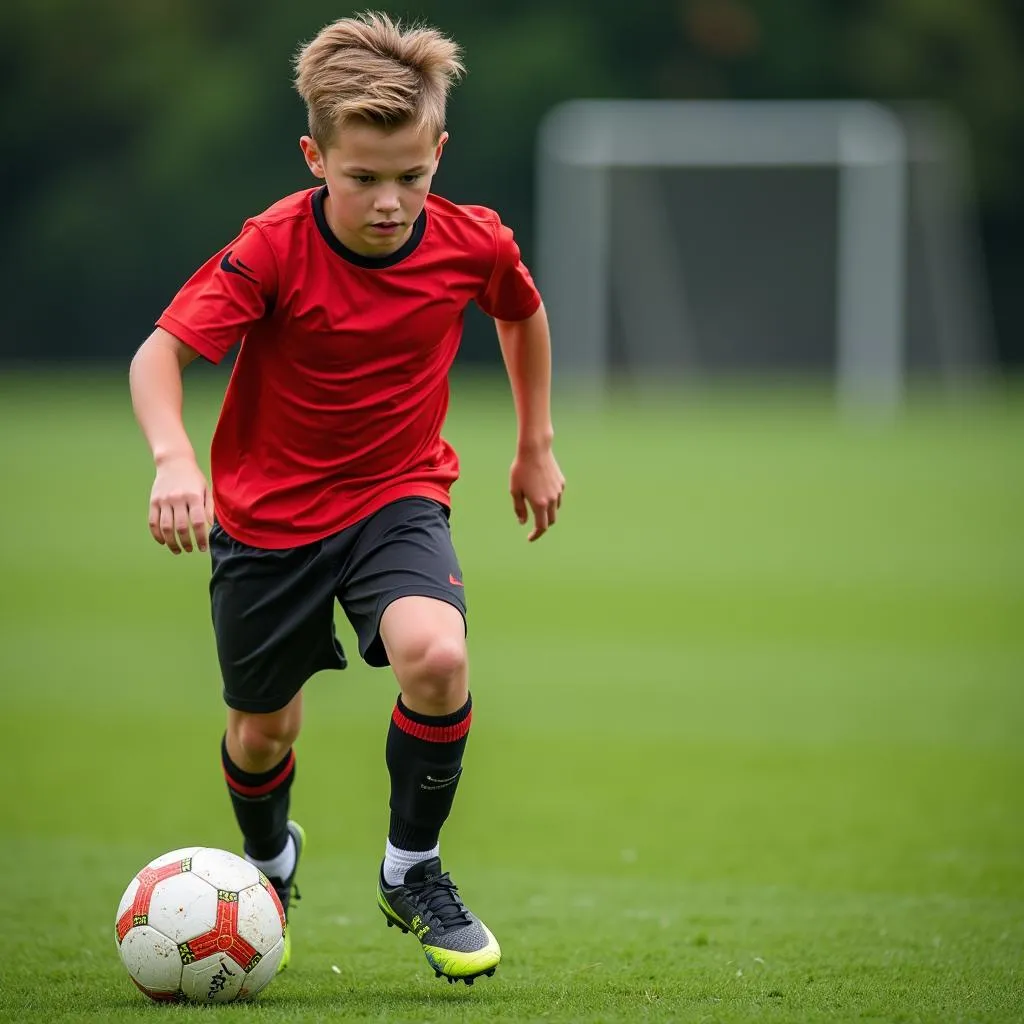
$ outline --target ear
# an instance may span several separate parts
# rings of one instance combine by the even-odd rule
[[[299,141],[300,148],[303,154],[306,163],[312,174],[316,177],[322,179],[326,179],[326,173],[324,168],[323,157],[315,140],[308,136],[302,136]]]
[[[434,154],[434,171],[436,171],[440,161],[444,147],[450,137],[448,131],[443,131],[440,136]]]

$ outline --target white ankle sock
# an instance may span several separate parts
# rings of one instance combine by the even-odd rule
[[[439,844],[429,851],[409,851],[396,848],[388,840],[386,847],[383,869],[384,881],[389,886],[399,885],[404,882],[406,872],[415,865],[429,859],[439,856]]]
[[[296,860],[296,851],[293,837],[289,833],[286,845],[282,852],[271,860],[261,861],[246,855],[246,859],[259,868],[268,878],[278,881],[285,881],[294,871]]]

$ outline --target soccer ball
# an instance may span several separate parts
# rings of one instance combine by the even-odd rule
[[[266,877],[252,864],[230,852],[214,848],[192,847],[172,851],[150,862],[131,880],[118,906],[114,934],[121,959],[136,987],[155,1001],[221,1003],[253,997],[273,979],[284,950],[285,915],[280,900]]]

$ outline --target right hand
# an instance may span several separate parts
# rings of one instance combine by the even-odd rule
[[[208,546],[208,528],[214,521],[213,497],[204,475],[192,455],[179,455],[159,463],[151,494],[149,509],[149,528],[156,542],[166,545],[173,554],[193,551],[192,533],[199,551],[206,551]]]

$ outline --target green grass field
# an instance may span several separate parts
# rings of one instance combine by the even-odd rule
[[[947,406],[922,395],[892,428],[855,429],[836,420],[826,395],[797,388],[616,402],[600,410],[561,406],[556,448],[569,482],[562,520],[539,545],[527,545],[505,492],[514,428],[505,391],[459,383],[447,432],[464,458],[452,524],[467,583],[475,713],[463,784],[441,848],[468,901],[497,934],[506,955],[498,974],[467,989],[435,981],[412,938],[385,928],[373,897],[387,818],[383,741],[396,689],[389,674],[360,666],[310,682],[293,807],[311,838],[294,919],[295,965],[249,1007],[153,1007],[130,984],[113,946],[113,912],[132,874],[153,856],[181,845],[238,846],[217,755],[223,717],[207,601],[206,556],[174,559],[150,540],[145,519],[152,470],[120,377],[1,377],[0,635],[5,781],[0,790],[0,1020],[505,1021],[1022,1021],[1024,1011],[1024,395],[1019,390]],[[206,449],[222,379],[202,369],[189,375],[188,418],[199,448]]]

